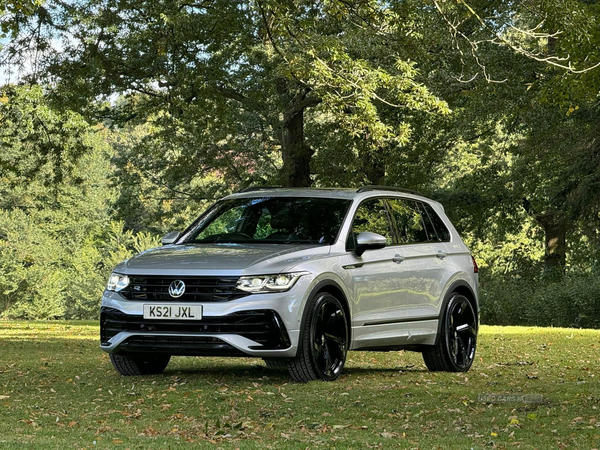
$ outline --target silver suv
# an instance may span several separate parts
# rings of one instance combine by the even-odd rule
[[[123,375],[143,375],[163,372],[172,355],[261,357],[269,367],[287,367],[294,381],[334,380],[341,374],[348,350],[373,351],[408,350],[422,352],[427,368],[437,371],[468,371],[474,360],[478,326],[478,270],[474,259],[445,214],[441,204],[409,191],[383,186],[368,186],[358,189],[311,189],[251,188],[218,201],[183,232],[171,232],[162,239],[163,246],[145,251],[116,266],[103,295],[101,310],[101,348],[109,354],[114,368]]]

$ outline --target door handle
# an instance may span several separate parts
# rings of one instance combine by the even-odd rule
[[[397,254],[392,258],[392,261],[395,263],[399,263],[403,262],[406,258],[404,256]]]
[[[447,255],[447,253],[443,251],[439,250],[436,254],[436,258],[437,257],[441,259],[445,258]]]

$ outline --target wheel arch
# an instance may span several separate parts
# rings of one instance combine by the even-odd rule
[[[474,309],[478,328],[479,326],[479,307],[476,295],[472,288],[466,280],[457,280],[450,285],[447,290],[443,301],[440,308],[435,345],[437,344],[442,332],[443,320],[444,313],[449,302],[452,297],[452,294],[457,293],[464,296],[469,302]]]
[[[299,343],[303,342],[304,325],[308,314],[308,304],[319,294],[325,292],[330,293],[340,300],[345,312],[348,331],[348,349],[352,341],[351,313],[347,297],[339,284],[333,280],[329,279],[321,281],[316,285],[313,288],[305,303],[302,315],[301,325],[300,323]]]

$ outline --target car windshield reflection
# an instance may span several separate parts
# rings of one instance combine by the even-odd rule
[[[340,228],[351,201],[343,199],[319,198],[306,198],[266,197],[264,198],[244,198],[227,200],[220,202],[184,236],[183,242],[198,244],[210,243],[247,244],[296,244],[331,245],[336,239]]]

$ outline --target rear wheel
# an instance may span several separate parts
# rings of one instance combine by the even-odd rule
[[[294,381],[305,382],[316,380],[333,381],[339,377],[345,362],[348,346],[349,332],[345,312],[341,303],[336,297],[329,293],[320,293],[307,305],[308,311],[302,332],[302,339],[300,343],[297,356],[288,362],[288,370]]]
[[[477,317],[470,302],[462,295],[454,293],[447,305],[444,313],[441,334],[436,345],[429,348],[422,353],[426,365],[430,371],[463,372],[468,371],[474,360],[477,337]]]
[[[109,354],[113,366],[121,375],[128,376],[135,376],[157,374],[162,373],[170,361],[171,355],[153,355],[143,354],[134,357],[130,356]]]

